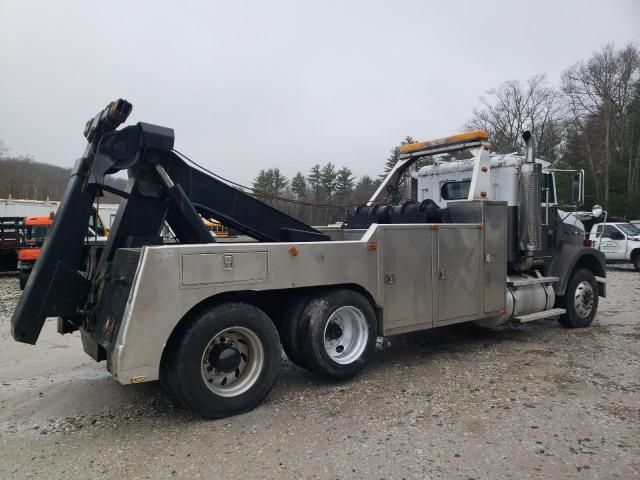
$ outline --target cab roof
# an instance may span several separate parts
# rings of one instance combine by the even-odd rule
[[[455,160],[443,161],[430,165],[423,166],[418,172],[418,176],[428,176],[452,173],[457,172],[472,171],[474,166],[475,159],[463,159],[461,160]],[[493,169],[504,167],[517,167],[521,165],[523,161],[523,156],[516,154],[498,154],[492,153],[490,157],[490,167]],[[541,164],[544,171],[551,166],[550,162],[536,158],[535,162]]]
[[[24,222],[24,226],[47,226],[52,225],[53,219],[48,215],[41,215],[39,216],[29,216],[25,217]]]

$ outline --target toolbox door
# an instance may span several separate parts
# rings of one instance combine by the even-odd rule
[[[438,323],[451,323],[455,320],[462,320],[466,317],[471,317],[481,312],[480,294],[484,290],[479,287],[479,262],[481,231],[474,225],[456,225],[439,228],[437,236],[437,250],[438,268],[437,272],[438,308]],[[482,293],[482,312],[484,309],[484,294]]]
[[[384,229],[384,238],[382,256],[381,280],[384,291],[384,319],[383,330],[385,335],[429,328],[433,327],[433,296],[432,263],[433,231],[429,226],[419,227],[392,227]]]

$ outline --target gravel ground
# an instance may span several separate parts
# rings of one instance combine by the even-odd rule
[[[640,478],[640,273],[617,267],[608,274],[608,294],[591,329],[564,330],[553,319],[486,332],[466,325],[391,338],[391,345],[379,351],[366,371],[350,381],[332,384],[283,360],[278,382],[266,401],[253,412],[227,419],[207,422],[169,403],[157,383],[122,386],[111,380],[103,364],[96,364],[83,353],[78,335],[57,336],[54,322],[48,321],[37,346],[20,345],[10,338],[10,318],[19,295],[17,278],[0,276],[0,478],[244,478],[363,478],[372,479],[429,478],[553,478]]]

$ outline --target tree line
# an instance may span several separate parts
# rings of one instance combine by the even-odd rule
[[[640,49],[631,44],[618,50],[608,43],[587,59],[578,62],[565,69],[558,86],[549,86],[545,75],[537,75],[524,82],[508,81],[489,91],[481,100],[481,106],[475,109],[466,127],[484,129],[489,132],[493,151],[504,152],[522,152],[521,130],[531,129],[537,142],[537,156],[551,162],[558,169],[584,169],[586,180],[585,208],[590,209],[593,204],[601,204],[613,215],[634,219],[640,218]]]
[[[463,128],[488,130],[494,153],[523,152],[522,130],[532,130],[537,146],[536,156],[550,162],[558,169],[584,169],[586,173],[585,210],[598,202],[613,215],[633,219],[640,218],[640,50],[632,44],[616,50],[613,45],[605,45],[590,57],[567,67],[562,74],[559,86],[550,85],[544,74],[536,75],[525,81],[509,80],[490,90],[482,97]],[[368,200],[379,185],[384,175],[397,163],[400,146],[415,141],[413,137],[407,135],[380,165],[381,176],[373,177],[366,175],[356,178],[348,166],[337,167],[333,162],[313,165],[307,172],[300,171],[289,179],[276,167],[260,170],[246,191],[309,224],[327,224],[342,220],[347,213]],[[31,157],[11,156],[4,144],[0,143],[0,197],[5,197],[60,200],[71,170],[33,161]],[[124,180],[114,179],[122,189]],[[105,201],[118,200],[108,195]]]
[[[488,131],[493,152],[501,153],[523,153],[522,131],[531,130],[535,139],[537,157],[551,162],[555,169],[585,169],[585,204],[581,208],[589,210],[593,204],[601,204],[613,215],[631,219],[640,218],[640,50],[631,44],[619,49],[608,43],[588,58],[567,67],[563,72],[559,86],[550,86],[545,74],[536,75],[525,81],[507,80],[480,98],[480,106],[474,109],[469,120],[463,126],[464,130],[480,129]],[[380,177],[373,179],[365,175],[356,181],[348,167],[337,168],[330,162],[322,166],[315,164],[306,175],[299,171],[290,181],[276,168],[261,170],[253,182],[254,189],[265,194],[301,200],[309,204],[286,207],[285,201],[271,198],[267,200],[307,222],[339,221],[352,205],[328,210],[326,205],[357,204],[365,202],[379,184]],[[417,141],[408,135],[391,152],[384,165],[385,174],[398,162],[400,146]]]
[[[4,198],[40,200],[61,200],[63,196],[71,172],[71,168],[64,168],[49,164],[35,161],[32,156],[13,156],[6,145],[0,142],[0,198]],[[120,189],[126,188],[126,180],[119,178],[108,178],[106,183]],[[105,191],[105,196],[101,201],[105,203],[117,203],[120,198]]]
[[[365,175],[357,179],[348,167],[337,168],[331,161],[323,165],[314,164],[306,175],[301,172],[289,179],[282,174],[279,168],[270,168],[259,172],[252,184],[254,195],[304,222],[311,224],[328,224],[343,220],[347,212],[355,210],[356,206],[367,201],[374,192],[381,182],[381,178],[375,178]]]

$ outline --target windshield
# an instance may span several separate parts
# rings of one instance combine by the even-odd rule
[[[635,235],[640,235],[640,228],[632,224],[628,223],[626,224],[619,224],[617,225],[622,231],[628,235],[637,236]]]
[[[49,226],[27,226],[22,228],[20,236],[20,246],[25,247],[40,247],[43,245],[44,241],[49,229]]]

